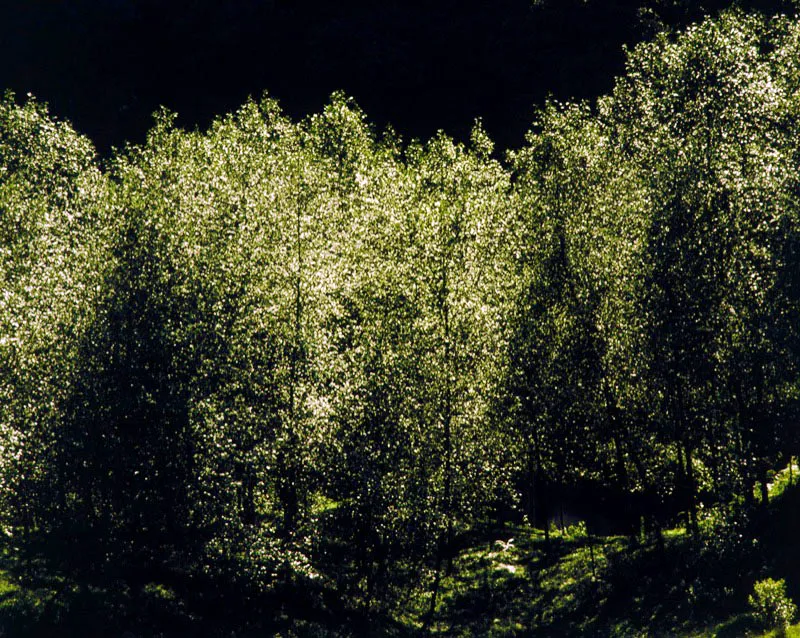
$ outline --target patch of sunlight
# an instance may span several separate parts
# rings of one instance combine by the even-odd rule
[[[800,468],[793,457],[787,466],[775,473],[772,481],[767,484],[768,495],[770,499],[778,496],[783,493],[787,486],[794,484],[798,482],[798,474]],[[760,498],[760,492],[756,495]]]
[[[311,510],[314,515],[322,515],[336,510],[341,504],[340,502],[330,498],[320,492],[316,492],[312,497]]]
[[[504,563],[500,563],[495,565],[495,569],[499,571],[506,571],[512,575],[517,573],[518,567],[514,565]]]
[[[785,630],[781,629],[774,629],[759,633],[759,632],[751,630],[745,634],[751,638],[800,638],[800,623],[786,628]],[[727,633],[721,633],[712,632],[708,633],[700,634],[701,638],[716,638],[717,635],[730,635]],[[752,625],[755,621],[750,621]],[[727,629],[726,624],[723,628]]]
[[[779,629],[775,629],[761,635],[757,638],[800,638],[800,623],[791,626],[783,630]]]
[[[571,577],[565,577],[557,583],[558,590],[563,591],[567,590],[573,587],[577,582],[575,578]]]
[[[6,596],[14,593],[18,591],[19,587],[8,579],[7,573],[0,571],[0,599]]]
[[[676,528],[667,530],[663,530],[663,536],[666,538],[678,538],[686,536],[687,532],[685,528],[680,527]]]

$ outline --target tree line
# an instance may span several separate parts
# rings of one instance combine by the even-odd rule
[[[707,514],[765,502],[771,471],[797,454],[800,387],[800,100],[800,21],[733,12],[635,47],[612,93],[593,104],[549,104],[539,112],[523,147],[500,161],[479,122],[466,145],[440,134],[426,142],[403,143],[391,130],[376,132],[354,102],[337,93],[322,112],[295,123],[266,95],[217,120],[205,131],[182,131],[168,111],[159,112],[145,144],[128,146],[100,162],[90,142],[32,98],[20,103],[8,93],[0,107],[0,518],[10,548],[89,581],[182,584],[213,604],[212,591],[227,591],[240,602],[279,592],[321,588],[369,614],[406,605],[412,590],[427,592],[418,616],[434,611],[441,580],[461,536],[484,521],[516,519],[546,528],[558,495],[576,489],[603,495],[621,532],[652,535],[679,522],[698,535]]]

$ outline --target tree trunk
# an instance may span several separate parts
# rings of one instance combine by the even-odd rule
[[[697,538],[698,532],[697,507],[695,482],[691,447],[685,442],[686,479],[687,500],[688,512],[688,517],[690,530],[693,536]]]
[[[760,488],[761,502],[760,504],[763,509],[767,508],[769,500],[769,494],[768,481],[766,471],[764,468],[761,473],[761,477],[759,483]]]
[[[440,540],[437,550],[436,565],[434,575],[434,581],[431,590],[431,596],[429,608],[422,626],[422,633],[425,634],[433,621],[436,610],[436,606],[441,580],[442,566],[444,555],[444,549]]]

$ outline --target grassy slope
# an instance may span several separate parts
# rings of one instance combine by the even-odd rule
[[[454,573],[446,580],[446,589],[436,629],[443,635],[470,636],[546,636],[651,635],[662,632],[688,632],[697,621],[683,556],[687,539],[679,532],[666,535],[663,549],[654,546],[632,546],[629,540],[623,537],[589,538],[584,534],[556,536],[546,543],[541,532],[522,527],[504,528],[497,539],[464,551],[456,561]]]
[[[787,470],[777,476],[770,490],[771,504],[743,533],[743,539],[731,543],[720,540],[728,532],[732,539],[741,532],[736,528],[706,525],[702,541],[693,541],[682,529],[665,532],[663,545],[634,543],[623,537],[588,538],[582,530],[556,535],[547,546],[541,532],[523,527],[507,527],[464,550],[456,560],[452,575],[448,577],[436,628],[441,635],[534,636],[766,636],[748,611],[747,597],[755,580],[768,576],[786,579],[789,597],[800,602],[800,486],[787,487]],[[800,623],[786,633],[800,637]]]
[[[785,477],[778,477],[773,487],[769,511],[750,531],[756,538],[736,547],[750,548],[744,553],[726,555],[727,545],[708,550],[720,533],[706,527],[707,541],[698,544],[680,529],[666,532],[662,543],[633,543],[625,537],[588,537],[581,528],[553,534],[547,543],[541,531],[525,526],[508,526],[475,535],[454,560],[450,574],[443,580],[442,595],[431,633],[444,636],[672,636],[711,637],[766,636],[748,613],[747,596],[755,579],[770,576],[786,579],[790,597],[800,602],[800,489],[797,485],[786,489]],[[213,634],[182,611],[180,602],[169,589],[153,584],[139,592],[99,589],[42,574],[23,583],[13,576],[14,562],[7,557],[0,557],[0,637],[17,636],[120,635],[131,627],[137,636],[174,635],[232,635],[221,628]],[[285,618],[281,623],[248,635],[347,635],[353,632]],[[405,618],[405,631],[397,622],[391,631],[378,629],[373,635],[414,635],[420,624]],[[110,635],[101,617],[119,618]],[[800,623],[786,633],[800,638]],[[415,607],[425,608],[424,599]]]
[[[706,566],[687,535],[678,529],[665,534],[663,549],[654,544],[633,546],[627,538],[617,537],[591,539],[584,536],[554,538],[548,547],[540,531],[517,527],[504,529],[496,541],[469,548],[458,557],[453,574],[445,582],[446,589],[435,630],[441,635],[454,636],[729,636],[761,635],[759,627],[747,610],[746,597],[733,586],[720,585],[712,592],[703,577]]]

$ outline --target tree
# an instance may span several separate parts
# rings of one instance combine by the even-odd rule
[[[771,461],[752,463],[753,432],[768,432],[781,410],[766,394],[766,388],[791,386],[794,366],[781,353],[789,350],[763,329],[767,325],[782,325],[781,318],[789,308],[773,287],[781,267],[778,261],[781,228],[788,219],[784,196],[790,181],[781,122],[785,98],[775,80],[761,42],[777,33],[760,19],[731,12],[692,28],[672,42],[666,35],[638,48],[630,58],[627,76],[619,81],[612,100],[623,146],[641,169],[649,189],[646,285],[639,309],[647,324],[651,360],[649,375],[652,395],[664,400],[656,411],[664,442],[672,442],[678,466],[677,486],[691,525],[696,524],[696,495],[701,483],[698,473],[713,475],[719,497],[726,491],[719,481],[729,453],[738,464],[742,482],[736,490],[747,499],[758,476],[762,480]],[[788,375],[765,380],[769,369]]]
[[[0,367],[0,396],[4,397],[0,414],[0,445],[4,449],[0,466],[0,516],[19,544],[31,550],[33,534],[45,538],[57,525],[64,507],[64,493],[50,462],[63,420],[62,408],[72,392],[81,340],[92,324],[94,305],[103,296],[111,234],[105,220],[115,217],[108,180],[98,170],[92,145],[65,123],[52,120],[44,106],[31,99],[19,107],[10,93],[0,104],[0,171],[0,286]]]
[[[518,227],[516,308],[513,313],[508,390],[510,423],[518,438],[521,461],[520,480],[528,517],[546,530],[560,485],[611,485],[621,494],[643,491],[648,482],[642,474],[644,451],[636,446],[647,442],[637,415],[639,396],[634,388],[640,363],[635,354],[641,337],[632,303],[641,271],[640,245],[643,229],[638,217],[641,193],[637,175],[623,162],[606,122],[583,105],[550,105],[542,112],[536,130],[528,135],[528,146],[512,157],[517,174]],[[635,478],[629,476],[632,463],[640,474]]]
[[[438,538],[430,610],[434,612],[442,564],[451,556],[454,536],[459,527],[475,520],[504,486],[505,459],[499,454],[498,431],[491,420],[491,407],[498,392],[498,367],[502,365],[503,342],[502,315],[509,293],[506,206],[509,179],[498,163],[489,159],[491,145],[480,127],[473,132],[473,148],[467,149],[440,135],[424,147],[411,147],[407,152],[409,168],[414,173],[414,205],[410,231],[415,238],[411,260],[414,267],[419,319],[414,327],[423,356],[421,366],[423,385],[417,391],[420,424],[427,439],[425,467],[430,485],[430,506]]]

